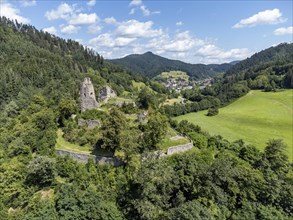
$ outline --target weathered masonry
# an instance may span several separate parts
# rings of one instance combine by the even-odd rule
[[[83,112],[88,109],[94,109],[98,107],[98,104],[96,100],[94,88],[90,78],[88,77],[86,77],[83,82],[81,86],[80,92],[81,106],[81,112]]]

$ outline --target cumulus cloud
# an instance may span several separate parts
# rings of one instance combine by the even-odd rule
[[[276,24],[281,23],[286,21],[288,19],[283,18],[282,15],[282,14],[279,9],[276,8],[272,10],[267,10],[260,12],[248,18],[242,20],[234,25],[233,28],[254,27],[253,26],[259,25],[272,24]]]
[[[143,5],[141,6],[140,7],[140,8],[144,16],[149,16],[151,14],[150,10],[146,8],[147,7]]]
[[[80,28],[80,27],[72,25],[66,25],[68,26],[61,25],[61,30],[60,28],[61,33],[68,34],[72,34],[77,33]]]
[[[66,3],[63,3],[59,5],[57,9],[54,9],[46,12],[45,15],[46,16],[48,20],[67,19],[71,16],[74,11],[74,8]]]
[[[14,6],[7,2],[2,2],[1,0],[0,4],[1,10],[1,16],[4,16],[13,20],[16,20],[20,23],[29,23],[30,21],[31,20],[20,15],[20,10],[14,7]]]
[[[190,35],[188,31],[184,31],[186,32],[178,33],[175,37],[175,39],[170,41],[169,43],[165,44],[163,48],[167,51],[174,52],[185,52],[191,49],[195,46],[202,45],[203,43],[203,41],[199,39],[193,38]]]
[[[183,24],[183,22],[181,21],[177,22],[176,21],[176,26],[182,26]]]
[[[104,21],[107,25],[108,24],[116,25],[117,23],[116,19],[113,17],[107,17],[109,18],[105,18]]]
[[[293,35],[293,27],[291,26],[289,27],[285,27],[279,28],[274,31],[274,35]]]
[[[154,39],[150,40],[146,47],[150,49],[151,50],[153,50],[160,54],[165,53],[171,52],[172,53],[180,53],[187,52],[193,49],[194,47],[203,45],[205,43],[203,40],[195,38],[190,35],[189,31],[184,31],[186,32],[181,32],[176,34],[173,38],[171,37],[167,34],[162,35],[157,38],[152,38]]]
[[[140,10],[143,14],[143,16],[147,16],[146,17],[151,15],[152,14],[160,14],[160,11],[155,11],[151,12],[142,2],[141,0],[132,0],[129,5],[131,7],[132,7],[129,13],[131,15],[135,13],[137,11],[135,10]]]
[[[96,4],[96,0],[91,0],[87,2],[87,5],[90,7],[94,6]]]
[[[41,29],[45,32],[49,32],[48,33],[56,35],[57,33],[57,29],[53,26],[50,27]]]
[[[153,23],[152,21],[142,22],[140,22],[136,20],[130,20],[125,22],[120,23],[116,30],[116,32],[118,35],[135,38],[138,37],[154,37],[159,35],[162,34],[162,30],[160,29],[152,29]]]
[[[170,33],[169,29],[160,29],[155,27],[152,21],[141,22],[137,20],[117,21],[114,17],[104,18],[104,23],[115,25],[114,30],[106,33],[102,33],[96,37],[89,40],[88,45],[89,46],[97,50],[106,58],[118,58],[124,56],[125,54],[144,53],[148,51],[152,51],[156,54],[172,59],[177,59],[191,63],[221,63],[244,59],[251,55],[253,53],[246,48],[235,48],[227,50],[217,46],[215,42],[202,39],[195,37],[188,31]]]
[[[138,6],[142,4],[142,0],[132,0],[129,4],[129,6]]]
[[[96,24],[88,26],[88,32],[92,34],[94,34],[99,33],[102,29],[102,27],[98,25],[94,25]]]
[[[74,25],[79,25],[92,24],[96,23],[99,19],[99,18],[96,14],[96,13],[87,14],[81,13],[74,15],[71,17],[69,19],[68,23]]]
[[[109,33],[104,33],[106,34],[102,34],[97,37],[92,39],[89,41],[90,45],[98,47],[107,47],[111,48],[116,47],[122,47],[127,45],[136,40],[136,38],[124,37],[120,37],[114,38],[114,36],[113,35]]]
[[[97,25],[100,19],[97,15],[96,13],[91,13],[89,14],[85,13],[81,13],[81,9],[77,8],[77,5],[70,5],[66,3],[62,3],[55,9],[46,12],[45,15],[46,16],[48,20],[53,20],[62,19],[66,21],[68,25],[61,25],[60,28],[60,32],[66,34],[74,34],[78,32],[78,30],[82,27],[78,27],[81,25],[88,25],[88,32],[91,33],[98,33],[101,29],[101,27]],[[89,1],[88,4],[93,5],[94,1]]]
[[[236,48],[226,51],[212,44],[208,44],[201,47],[196,51],[195,55],[199,57],[202,62],[207,63],[220,63],[229,62],[235,60],[240,60],[244,59],[248,57],[252,54],[250,50],[246,48]]]
[[[24,7],[31,7],[36,5],[36,0],[21,0],[21,5]]]

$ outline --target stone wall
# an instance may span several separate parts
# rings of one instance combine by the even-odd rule
[[[92,157],[96,162],[97,163],[101,165],[108,165],[119,166],[123,164],[123,162],[118,159],[117,158],[108,156],[109,157],[103,156],[93,155],[83,154],[61,150],[56,150],[57,154],[62,155],[60,156],[65,156],[67,155],[73,159],[84,163],[87,163],[89,158]],[[144,155],[142,160],[146,160],[150,157],[160,158],[163,157],[177,153],[184,152],[191,149],[193,147],[193,143],[192,142],[187,144],[174,146],[175,147],[171,147],[165,152],[161,151],[157,151],[149,153],[145,155]]]
[[[172,155],[172,154],[186,151],[192,148],[193,147],[193,143],[187,143],[189,144],[180,145],[168,148],[167,153],[167,155]]]
[[[110,165],[117,166],[122,165],[122,162],[116,158],[114,157],[99,156],[93,155],[84,154],[72,152],[67,151],[63,150],[56,150],[57,154],[58,154],[62,156],[67,156],[67,155],[71,158],[80,162],[87,163],[89,159],[89,158],[93,158],[96,162],[97,163],[101,165]]]

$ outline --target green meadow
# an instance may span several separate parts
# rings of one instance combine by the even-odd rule
[[[251,144],[262,150],[264,149],[268,140],[273,138],[276,139],[282,139],[288,147],[286,152],[291,162],[293,158],[293,127],[292,120],[293,90],[287,90],[276,92],[263,92],[254,90],[249,92],[246,96],[242,97],[229,105],[220,109],[218,115],[211,117],[206,116],[207,111],[202,111],[194,113],[191,113],[174,118],[179,121],[186,120],[198,125],[204,130],[213,135],[220,135],[224,138],[230,141],[234,141],[242,138],[246,144]]]

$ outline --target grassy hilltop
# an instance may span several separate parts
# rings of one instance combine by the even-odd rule
[[[196,113],[192,113],[176,117],[177,120],[187,120],[202,127],[203,130],[205,130],[214,135],[218,134],[231,141],[242,139],[248,144],[254,145],[260,149],[264,149],[266,142],[272,138],[282,138],[288,147],[288,156],[292,162],[293,147],[292,138],[293,131],[292,124],[292,106],[293,90],[285,90],[287,91],[265,93],[260,91],[251,91],[245,96],[231,104],[219,110],[219,114],[213,117],[207,117],[206,115],[207,111],[201,111]]]

